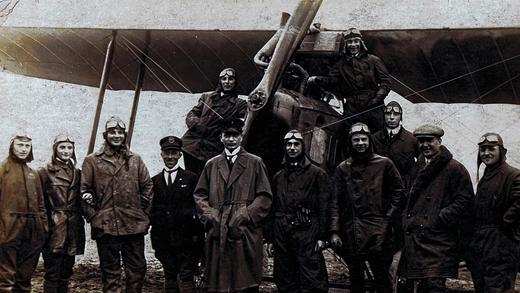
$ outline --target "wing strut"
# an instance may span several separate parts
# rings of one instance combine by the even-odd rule
[[[142,57],[140,59],[140,64],[137,81],[136,83],[131,113],[128,134],[127,139],[127,143],[130,148],[137,112],[139,101],[140,94],[143,84],[144,78],[146,71],[146,66],[147,58],[149,50],[150,36],[150,31],[146,31],[145,47],[142,53]]]
[[[111,67],[114,54],[116,38],[117,31],[113,30],[111,39],[107,47],[107,51],[100,83],[100,90],[99,92],[97,106],[92,129],[88,150],[88,154],[92,153],[94,149],[101,112],[104,100],[105,93],[108,82]]]

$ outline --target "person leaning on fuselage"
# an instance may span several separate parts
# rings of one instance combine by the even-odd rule
[[[509,165],[506,161],[506,151],[502,138],[498,133],[486,133],[481,137],[478,147],[477,169],[482,163],[486,164],[484,174],[478,183],[477,191],[471,214],[471,228],[469,240],[467,263],[471,273],[476,293],[514,292],[515,280],[520,260],[520,170]]]
[[[332,230],[338,232],[331,237],[331,243],[349,267],[351,286],[351,292],[356,293],[366,292],[364,276],[365,262],[369,262],[374,278],[374,285],[377,293],[392,292],[392,286],[389,271],[394,251],[392,247],[394,240],[392,233],[392,227],[400,213],[403,199],[403,184],[398,171],[390,159],[373,153],[372,146],[372,140],[368,126],[362,123],[356,123],[349,129],[348,140],[351,157],[340,163],[336,169],[333,181],[335,186],[335,190],[331,203],[331,215],[339,214],[339,221],[332,226]]]
[[[369,53],[362,39],[361,32],[355,28],[350,28],[343,35],[345,43],[345,48],[341,57],[333,66],[327,76],[313,76],[309,78],[310,85],[320,86],[324,89],[333,93],[343,102],[344,116],[350,117],[347,121],[351,124],[358,122],[362,122],[367,125],[374,132],[383,129],[384,125],[383,116],[384,100],[391,88],[391,79],[387,69],[383,61],[378,57]]]
[[[49,221],[49,237],[43,250],[44,268],[44,293],[64,293],[68,291],[69,280],[73,273],[73,268],[75,261],[75,255],[80,255],[84,253],[85,245],[85,235],[84,222],[81,212],[82,201],[79,187],[81,178],[80,170],[75,167],[76,160],[74,139],[67,135],[58,135],[54,140],[52,149],[53,153],[50,163],[38,171],[40,176],[44,193],[45,204]]]
[[[148,232],[149,222],[149,212],[153,196],[152,185],[148,170],[140,156],[130,151],[126,145],[126,127],[123,121],[118,117],[113,116],[106,122],[104,135],[105,141],[102,147],[96,152],[87,156],[83,162],[81,183],[80,190],[85,203],[84,208],[85,219],[91,223],[92,238],[96,240],[103,284],[103,292],[121,292],[121,260],[125,270],[126,284],[126,292],[141,292],[146,270],[146,261],[144,253],[144,235]]]
[[[330,196],[329,179],[325,171],[312,163],[305,153],[305,148],[302,133],[296,130],[291,130],[284,137],[285,146],[284,167],[273,177],[273,203],[268,233],[274,246],[274,279],[279,292],[295,293],[302,292],[328,292],[327,272],[322,251],[325,246],[325,242],[330,236],[329,209],[329,200]]]
[[[33,160],[32,139],[26,135],[17,135],[11,140],[8,157],[0,165],[0,292],[31,292],[31,277],[37,265],[41,250],[45,242],[48,229],[48,225],[41,184],[38,173],[30,168],[27,164]]]
[[[195,173],[182,169],[179,165],[179,160],[182,155],[182,142],[180,138],[173,136],[168,136],[160,139],[161,154],[164,164],[164,169],[152,178],[154,195],[151,212],[151,240],[155,253],[156,258],[160,261],[163,267],[165,280],[164,285],[164,293],[171,293],[180,292],[185,293],[196,292],[193,279],[202,250],[203,228],[196,216],[193,192],[197,183],[198,177]]]
[[[455,160],[447,148],[443,146],[441,138],[444,134],[443,130],[436,126],[424,125],[417,128],[413,133],[418,140],[421,153],[413,171],[411,187],[403,217],[403,230],[405,231],[404,244],[398,268],[398,274],[401,280],[406,279],[406,284],[399,284],[399,292],[414,292],[429,293],[446,292],[446,278],[456,278],[458,274],[458,266],[461,259],[461,225],[474,197],[472,185],[468,171],[462,164]]]
[[[206,285],[208,292],[258,292],[262,275],[263,235],[262,226],[269,213],[272,201],[272,194],[266,168],[261,158],[249,153],[241,146],[243,122],[239,118],[230,120],[224,120],[221,127],[222,131],[221,140],[225,147],[223,152],[209,160],[203,170],[194,193],[195,202],[199,216],[208,229],[205,245]]]
[[[238,118],[245,120],[247,113],[247,102],[239,98],[237,92],[237,84],[238,82],[236,70],[232,68],[226,68],[220,72],[218,85],[216,91],[207,92],[203,93],[198,102],[186,116],[186,124],[189,128],[182,138],[183,144],[184,161],[186,169],[200,175],[205,164],[209,159],[219,154],[223,151],[224,147],[220,139],[220,133],[219,124],[222,120]]]

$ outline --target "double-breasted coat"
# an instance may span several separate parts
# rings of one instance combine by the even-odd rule
[[[42,188],[38,173],[30,168],[26,163],[17,161],[10,156],[0,164],[0,292],[11,292],[15,291],[26,292],[31,291],[31,276],[36,267],[41,250],[46,240],[48,229],[47,216],[45,210]]]
[[[433,157],[427,166],[423,155],[419,156],[412,178],[412,183],[405,211],[403,215],[404,244],[398,269],[398,274],[411,279],[434,278],[452,278],[458,276],[458,264],[461,259],[460,243],[461,237],[461,225],[474,197],[473,188],[469,173],[463,165],[452,158],[452,154],[442,145],[439,154]]]
[[[41,179],[44,192],[45,203],[49,220],[49,238],[46,247],[50,252],[71,255],[78,255],[83,254],[85,246],[85,236],[84,221],[82,217],[81,210],[82,201],[80,191],[81,171],[71,166],[60,166],[60,164],[51,162],[38,171]],[[70,175],[66,170],[70,170]]]
[[[391,79],[387,69],[383,61],[378,57],[363,50],[356,56],[343,55],[333,66],[327,77],[322,78],[322,83],[324,88],[334,93],[339,99],[343,101],[344,116],[348,116],[357,115],[351,118],[349,122],[360,121],[368,125],[373,132],[383,128],[384,121],[383,110],[384,100],[391,88]],[[359,113],[369,109],[366,113]]]
[[[470,227],[467,263],[472,275],[476,290],[491,292],[505,292],[514,288],[514,282],[519,267],[520,257],[520,170],[515,168],[504,162],[499,162],[498,165],[486,167],[483,177],[479,181],[476,195],[471,214]]]
[[[10,157],[1,163],[0,168],[0,245],[10,243],[21,237],[25,227],[25,218],[33,218],[37,227],[32,227],[33,239],[43,245],[48,229],[47,217],[44,202],[43,193],[40,180],[38,173],[24,163],[17,162]]]
[[[208,161],[199,179],[194,195],[197,209],[202,221],[208,224],[209,228],[205,244],[206,252],[206,261],[207,287],[210,292],[230,292],[258,286],[261,282],[262,268],[262,245],[263,240],[262,223],[269,213],[272,201],[272,194],[266,168],[261,158],[249,153],[242,148],[239,152],[231,170],[224,153],[213,158]]]
[[[92,224],[92,235],[94,239],[106,234],[114,236],[133,235],[147,233],[150,221],[148,216],[153,196],[153,184],[147,168],[140,156],[127,150],[117,156],[105,144],[100,150],[86,157],[83,164],[80,190],[81,194],[88,193],[93,194],[93,205],[84,205],[85,218]]]
[[[344,253],[349,256],[360,256],[389,250],[392,239],[392,221],[395,216],[399,215],[403,205],[404,195],[402,180],[394,164],[387,158],[374,154],[365,160],[357,161],[350,158],[342,162],[336,169],[334,176],[335,191],[333,195],[332,205],[337,209],[338,219],[333,225],[332,230],[338,231],[344,242]]]
[[[205,161],[219,154],[223,151],[224,147],[220,140],[220,131],[219,124],[222,119],[245,118],[247,113],[247,102],[241,99],[235,94],[225,94],[220,91],[204,92],[200,98],[197,105],[187,114],[186,119],[187,131],[182,138],[183,144],[183,151],[189,154],[199,160]]]

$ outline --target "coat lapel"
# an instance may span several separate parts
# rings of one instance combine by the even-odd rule
[[[226,158],[224,154],[222,154],[219,156],[219,160],[217,163],[218,168],[218,172],[222,179],[224,180],[225,184],[227,184],[229,177],[230,173]]]
[[[175,179],[173,183],[173,186],[175,190],[177,190],[181,188],[184,183],[184,176],[185,174],[183,169],[179,168],[177,171],[177,174]]]
[[[58,169],[56,173],[56,178],[60,178],[58,179],[63,180],[69,183],[72,183],[73,178],[69,177],[63,169],[59,168]]]
[[[243,151],[240,151],[233,165],[233,167],[227,183],[226,189],[228,189],[238,178],[243,172],[246,166],[245,162],[245,158],[243,155]]]

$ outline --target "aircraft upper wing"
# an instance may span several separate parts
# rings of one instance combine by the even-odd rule
[[[503,103],[520,104],[520,28],[490,28],[486,29],[448,29],[364,31],[364,39],[369,51],[383,59],[393,77],[393,90],[413,102],[474,103]],[[254,65],[253,58],[256,53],[272,35],[275,31],[187,30],[143,30],[122,29],[116,30],[116,45],[108,88],[115,90],[134,90],[141,61],[146,50],[146,74],[142,90],[189,92],[193,93],[216,89],[218,72],[225,67],[234,67],[238,70],[239,92],[246,95],[255,87],[264,73]],[[5,71],[23,75],[89,86],[99,86],[107,46],[114,30],[99,29],[43,28],[18,28],[0,27],[0,68]],[[310,74],[324,74],[337,56],[337,46],[326,46],[331,34],[336,35],[340,32],[326,31],[316,35],[309,35],[295,59],[306,64]],[[338,41],[342,38],[331,38]]]

